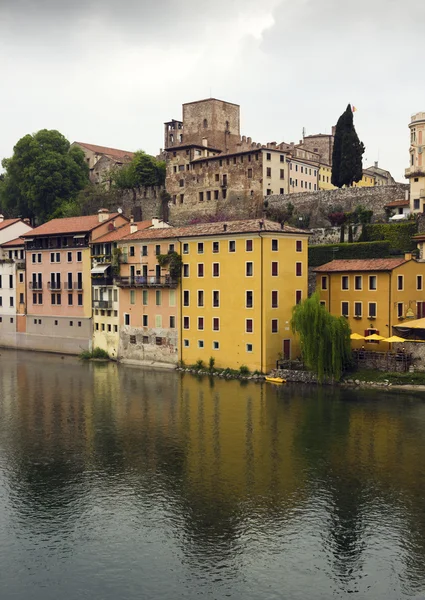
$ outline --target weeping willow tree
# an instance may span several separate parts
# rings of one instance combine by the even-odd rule
[[[320,303],[319,297],[316,293],[294,307],[291,323],[292,331],[299,335],[303,359],[307,367],[317,374],[318,381],[322,382],[324,377],[330,377],[338,381],[341,377],[344,368],[350,364],[351,360],[350,329],[345,318],[332,316]]]

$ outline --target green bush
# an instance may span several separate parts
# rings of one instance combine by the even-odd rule
[[[351,243],[345,243],[322,245],[310,246],[308,250],[308,263],[310,267],[315,267],[320,266],[335,259],[354,259],[385,258],[390,256],[390,245],[388,241],[372,241],[374,242]]]
[[[85,350],[80,353],[79,358],[83,360],[90,360],[92,357],[91,351]]]
[[[209,359],[209,370],[212,371],[213,371],[215,363],[215,358],[211,356]]]
[[[248,376],[250,372],[249,368],[245,365],[241,365],[239,370],[241,375]]]
[[[196,361],[195,366],[196,369],[200,370],[204,368],[204,362],[200,359]]]
[[[80,353],[79,358],[83,360],[98,359],[109,359],[109,355],[106,351],[102,349],[97,347],[98,348],[95,348],[91,351],[85,350]]]
[[[417,222],[414,220],[401,223],[384,223],[368,224],[364,225],[360,238],[360,242],[386,241],[389,245],[391,253],[402,253],[411,251],[416,249],[416,243],[410,238],[417,233]]]

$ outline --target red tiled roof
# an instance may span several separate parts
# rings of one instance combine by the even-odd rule
[[[16,219],[5,219],[1,222],[0,223],[0,230],[5,228],[11,225],[20,221],[22,219],[18,218],[14,218]]]
[[[410,202],[407,200],[396,200],[385,204],[385,207],[399,207],[410,206]]]
[[[2,248],[7,247],[12,247],[23,246],[24,244],[24,240],[20,237],[14,239],[9,241],[2,244],[1,245]]]
[[[114,158],[119,159],[132,159],[134,156],[134,152],[126,151],[113,148],[79,142],[74,142],[80,145],[89,150],[98,154],[105,154]]]
[[[317,272],[324,272],[322,273],[335,272],[384,271],[390,271],[407,262],[405,258],[379,258],[375,259],[359,259],[335,260],[314,269]]]
[[[147,239],[156,239],[184,237],[211,236],[235,234],[269,232],[309,235],[308,231],[299,229],[285,225],[283,230],[280,224],[269,220],[253,219],[248,220],[242,220],[199,224],[183,227],[150,229],[143,231],[138,231],[125,237],[126,240]],[[263,223],[262,228],[259,223]]]
[[[95,243],[106,243],[114,241],[120,240],[130,234],[130,223],[127,223],[109,232],[98,238],[96,238]],[[137,222],[133,223],[138,226],[138,231],[145,230],[152,227],[152,220],[144,220],[146,221]]]
[[[98,214],[85,216],[74,217],[53,219],[34,229],[22,235],[23,238],[57,234],[77,233],[90,232],[100,225],[114,218],[118,217],[121,213],[109,213],[107,218],[100,224]]]

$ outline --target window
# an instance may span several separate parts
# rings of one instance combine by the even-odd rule
[[[296,276],[302,276],[302,264],[301,262],[297,262],[296,265]]]
[[[184,187],[184,179],[180,179],[179,182],[179,187]]]
[[[404,307],[403,303],[399,303],[401,302],[397,303],[397,314],[398,318],[403,318],[403,312]]]
[[[253,319],[246,319],[246,333],[253,333]]]
[[[213,290],[213,307],[219,307],[220,303],[219,296],[220,292],[217,290]]]
[[[278,308],[278,291],[276,290],[274,290],[271,292],[272,296],[272,308]]]
[[[148,315],[142,315],[142,326],[144,327],[148,327]]]
[[[129,255],[132,257],[136,256],[135,255],[135,248],[134,246],[130,246],[129,249]]]
[[[81,251],[77,251],[77,262],[82,262],[82,253]]]
[[[143,290],[142,293],[142,305],[147,306],[148,304],[148,290]]]
[[[204,348],[204,341],[202,340],[198,340],[198,347],[200,348]]]
[[[204,328],[204,318],[202,317],[198,317],[198,330],[203,330]]]
[[[301,240],[297,240],[296,243],[296,252],[302,252],[302,242]]]
[[[73,321],[69,321],[69,326],[72,327],[73,325]]]
[[[188,316],[184,316],[186,317],[183,317],[183,328],[185,329],[189,329],[190,321],[189,317]]]
[[[266,153],[266,160],[270,161],[271,159],[271,153]]]
[[[162,301],[162,294],[161,290],[156,290],[155,295],[155,300],[156,306],[160,306]]]
[[[213,242],[212,247],[212,252],[214,253],[218,253],[219,251],[219,242],[215,241],[217,242]]]
[[[349,280],[348,276],[343,275],[341,279],[341,284],[342,290],[348,290],[349,288]]]
[[[185,263],[187,264],[183,264],[183,277],[188,278],[189,276],[189,264]]]
[[[219,263],[213,263],[213,277],[219,277],[220,273],[220,267]]]
[[[184,339],[183,342],[184,347],[189,347],[189,341],[188,339]]]
[[[272,239],[271,242],[271,248],[274,252],[278,251],[278,239]]]
[[[198,249],[198,254],[202,254],[204,251],[204,244],[201,242],[199,242],[197,247]]]
[[[369,275],[369,290],[372,291],[376,291],[377,287],[377,278],[375,275],[371,275],[370,277]]]
[[[204,305],[204,291],[202,290],[198,290],[198,307],[203,307]]]
[[[214,199],[217,200],[219,199],[219,192],[218,190],[214,190]]]
[[[271,329],[272,333],[278,333],[279,329],[278,324],[278,319],[272,319],[271,322]]]
[[[284,179],[284,169],[280,169],[280,179]]]
[[[229,252],[235,252],[236,248],[236,242],[232,240],[230,241],[229,242]]]
[[[420,291],[423,289],[423,277],[422,275],[418,275],[417,278],[417,290]]]
[[[171,307],[175,307],[176,305],[176,291],[174,290],[170,290],[169,293],[169,306]]]
[[[358,318],[362,316],[362,303],[360,302],[355,302],[354,305],[354,316]]]
[[[247,173],[248,178],[252,178],[252,168],[248,168]]]
[[[40,253],[38,253],[37,258],[38,263],[41,263],[42,261],[42,254]]]
[[[189,252],[189,245],[188,243],[184,243],[183,246],[183,254],[188,254]]]
[[[55,253],[51,252],[53,253],[50,253],[50,262],[53,263],[55,262]]]
[[[349,303],[347,302],[342,302],[341,305],[341,312],[342,316],[347,317],[348,317],[349,312]]]
[[[247,252],[251,252],[253,249],[253,240],[246,240],[246,250]]]
[[[174,329],[175,327],[175,316],[170,316],[169,323],[169,328]]]
[[[296,300],[295,300],[297,305],[301,303],[302,299],[302,290],[296,290]]]
[[[114,333],[117,333],[118,331],[118,326],[116,325],[114,325],[113,328]]]
[[[355,276],[355,290],[362,290],[362,276]]]
[[[79,293],[77,297],[77,300],[78,306],[82,306],[83,304],[83,295]]]
[[[218,317],[214,317],[213,320],[213,331],[219,331],[220,327],[219,319]]]
[[[266,174],[267,172],[267,177],[271,177],[271,168],[269,167],[267,167]]]
[[[217,341],[213,341],[213,348],[214,350],[218,350],[219,348],[219,342]]]
[[[155,315],[155,328],[162,328],[162,315]]]
[[[160,255],[161,251],[161,247],[159,244],[155,246],[155,254],[156,256]]]
[[[204,264],[202,263],[198,263],[198,277],[203,277],[204,275]]]
[[[246,351],[250,353],[254,352],[253,351],[253,344],[249,343],[247,344],[246,345]]]
[[[24,282],[24,278],[23,273],[19,273],[19,282],[22,283]]]
[[[14,323],[14,319],[12,316],[10,319],[10,323]]]
[[[203,202],[204,198],[204,192],[200,191],[202,192],[199,192],[199,202]]]
[[[9,288],[13,288],[13,275],[9,275]]]
[[[246,265],[246,276],[249,277],[253,276],[253,262],[247,262]]]
[[[403,289],[404,284],[403,279],[404,279],[403,275],[398,275],[397,278],[397,287],[398,291],[402,291]]]
[[[10,307],[13,307],[14,305],[14,297],[12,297],[14,296],[10,297]]]
[[[125,315],[124,313],[124,324],[128,326],[130,325],[130,315],[126,313]]]
[[[376,304],[375,302],[369,302],[369,318],[375,318],[376,316],[377,311]]]
[[[22,304],[24,303],[24,294],[22,293],[20,293],[19,298],[19,303]]]
[[[147,245],[143,245],[142,248],[142,256],[147,256],[148,254],[148,247]]]
[[[43,302],[43,295],[42,293],[38,293],[38,304],[42,304]]]
[[[419,210],[420,208],[420,199],[414,199],[414,210]]]
[[[145,344],[149,344],[149,336],[142,336],[142,343]]]
[[[190,304],[190,294],[189,290],[184,290],[183,295],[183,306],[188,307]]]
[[[271,264],[272,270],[271,268],[271,273],[273,277],[277,277],[278,275],[278,262],[272,262]]]
[[[253,306],[253,291],[246,291],[246,308],[252,308]]]

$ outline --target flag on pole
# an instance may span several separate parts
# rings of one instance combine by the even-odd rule
[[[357,108],[354,106],[352,106],[352,111],[353,113],[357,111]]]

